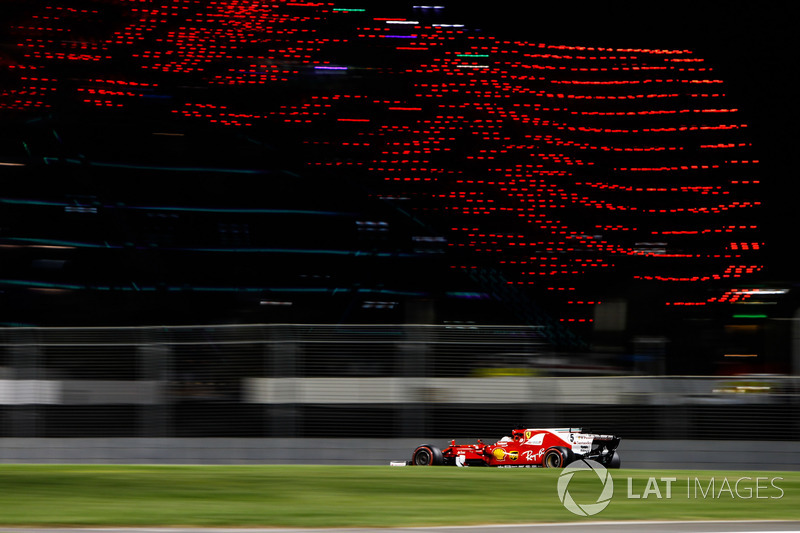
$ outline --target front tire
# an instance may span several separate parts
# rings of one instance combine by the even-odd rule
[[[547,450],[544,455],[542,462],[542,467],[547,468],[563,468],[573,461],[574,455],[571,450],[564,447],[554,447]]]
[[[417,447],[413,452],[411,464],[417,466],[432,466],[444,464],[444,458],[441,450],[434,446],[426,444]]]

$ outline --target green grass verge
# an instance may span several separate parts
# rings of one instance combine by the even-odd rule
[[[584,518],[568,512],[558,499],[556,486],[560,470],[468,468],[282,466],[164,466],[4,465],[0,467],[0,526],[55,526],[275,526],[312,527],[452,525],[461,524],[548,522],[579,520],[800,519],[800,472],[643,471],[639,470],[613,470],[614,496],[609,506],[595,517]],[[578,503],[594,503],[600,492],[600,481],[594,474],[581,472],[569,483],[569,492]],[[666,498],[666,477],[673,477],[670,498]],[[655,477],[657,485],[648,486],[649,477]],[[739,483],[737,496],[735,482],[746,477]],[[641,498],[628,498],[628,492]]]

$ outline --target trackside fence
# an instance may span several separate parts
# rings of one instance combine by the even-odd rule
[[[0,438],[364,438],[497,439],[517,425],[545,427],[571,426],[635,439],[800,440],[800,381],[790,376],[709,377],[635,376],[609,370],[603,375],[568,376],[536,327],[453,325],[274,325],[114,328],[7,328],[0,330]]]

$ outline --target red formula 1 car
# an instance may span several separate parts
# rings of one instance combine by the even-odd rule
[[[619,468],[621,463],[616,449],[620,442],[620,438],[614,436],[583,433],[580,429],[514,429],[511,437],[505,437],[493,444],[485,444],[478,440],[477,444],[456,444],[454,439],[444,450],[428,444],[420,445],[414,450],[411,460],[401,464],[422,466],[437,465],[512,467],[524,467],[531,468],[546,467],[555,468],[564,467],[576,459],[581,458],[594,460],[608,468]]]

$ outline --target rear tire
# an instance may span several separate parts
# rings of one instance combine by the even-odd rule
[[[604,466],[611,469],[619,469],[621,466],[621,459],[618,453],[614,451],[611,456],[606,462]]]
[[[434,446],[426,444],[417,447],[412,454],[411,464],[417,466],[432,466],[444,464],[444,458],[441,450]]]
[[[564,447],[554,447],[547,450],[544,455],[542,462],[542,467],[547,468],[562,468],[566,466],[574,460],[574,455],[572,451]]]

